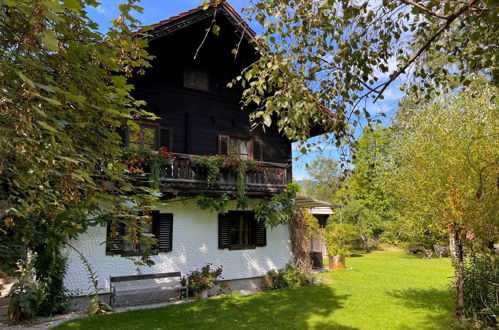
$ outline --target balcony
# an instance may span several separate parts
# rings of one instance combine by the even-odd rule
[[[166,165],[162,170],[160,182],[160,191],[176,195],[181,194],[198,194],[202,193],[207,195],[232,194],[236,193],[236,173],[233,171],[222,171],[218,181],[209,185],[207,182],[207,172],[205,169],[195,166],[193,155],[183,154],[174,154],[175,158],[170,165]],[[259,162],[255,170],[251,170],[246,173],[245,191],[247,196],[271,196],[283,192],[287,187],[288,182],[291,178],[288,174],[288,164]],[[142,177],[137,180],[146,185],[147,177]]]

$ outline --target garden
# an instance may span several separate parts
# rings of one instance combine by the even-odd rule
[[[348,265],[346,270],[329,271],[320,274],[321,284],[267,291],[248,295],[234,294],[221,296],[205,300],[199,300],[185,304],[88,317],[70,321],[59,326],[55,329],[242,329],[441,329],[455,329],[459,327],[454,322],[452,293],[449,289],[451,282],[452,268],[449,258],[427,259],[400,251],[380,251],[368,254],[358,253],[347,259]]]

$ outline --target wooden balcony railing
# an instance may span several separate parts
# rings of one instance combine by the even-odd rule
[[[222,172],[218,181],[209,185],[207,182],[207,173],[206,169],[196,166],[193,160],[193,156],[185,154],[174,154],[175,158],[170,165],[166,165],[162,172],[160,189],[165,192],[182,193],[211,193],[215,194],[236,192],[236,173],[233,171]],[[288,164],[260,162],[255,170],[248,171],[246,175],[245,190],[247,195],[271,195],[282,192],[286,189],[288,181]]]

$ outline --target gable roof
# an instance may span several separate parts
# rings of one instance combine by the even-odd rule
[[[206,19],[215,15],[223,14],[235,28],[235,33],[240,36],[243,35],[245,39],[251,43],[256,43],[256,33],[242,18],[230,4],[227,1],[223,0],[218,6],[213,2],[210,3],[208,8],[206,9],[202,6],[186,11],[151,25],[153,29],[147,32],[148,36],[147,39],[152,40],[172,34],[179,30]]]

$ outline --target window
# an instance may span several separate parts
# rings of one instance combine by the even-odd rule
[[[187,68],[184,72],[184,87],[204,91],[209,91],[209,76],[206,71],[191,69],[193,68]]]
[[[263,161],[263,144],[262,140],[256,138],[235,136],[236,135],[219,135],[218,148],[218,153],[222,155],[235,155],[241,159],[252,159],[258,161]]]
[[[249,157],[248,147],[249,141],[248,139],[234,138],[232,137],[230,140],[229,154],[237,156],[240,159],[248,159]]]
[[[143,121],[139,121],[139,130],[133,130],[128,127],[118,129],[117,132],[121,137],[122,142],[121,146],[125,147],[146,148],[153,150],[163,147],[167,147],[172,152],[172,129],[168,127],[163,127],[158,124],[154,124]]]
[[[130,235],[130,228],[120,221],[108,221],[107,229],[106,254],[111,255],[119,254],[123,256],[138,255],[144,252],[144,248],[150,246],[145,242],[150,239],[157,239],[156,245],[152,247],[153,252],[167,252],[172,251],[173,218],[173,214],[161,213],[154,211],[150,217],[141,217],[141,221],[139,225],[142,231],[139,234],[139,243],[135,245],[131,244],[129,239]],[[116,235],[111,235],[114,231]]]
[[[130,130],[130,146],[135,147],[145,148],[152,149],[156,149],[156,142],[157,138],[156,137],[157,127],[153,126],[145,125],[140,125],[140,130]]]
[[[266,246],[266,229],[263,223],[256,220],[254,212],[246,211],[230,211],[225,214],[219,214],[219,248],[238,249],[251,249],[257,246]]]

